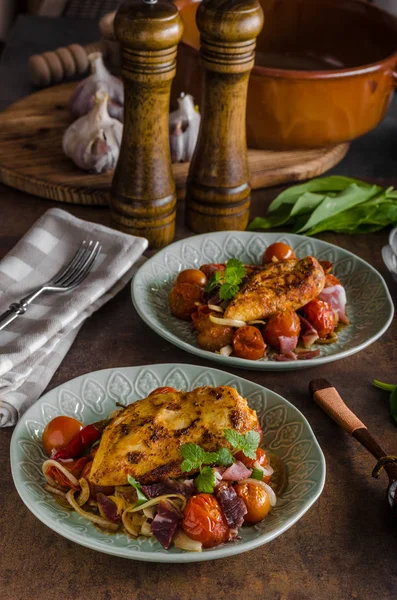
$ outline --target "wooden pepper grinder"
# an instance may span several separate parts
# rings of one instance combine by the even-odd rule
[[[198,233],[220,230],[245,229],[249,221],[250,191],[246,137],[246,103],[249,75],[254,63],[256,39],[263,25],[263,11],[257,0],[202,0],[197,12],[196,19],[201,38],[200,51],[204,77],[201,107],[201,123],[198,141],[190,167],[187,186],[187,223],[189,228]]]
[[[174,237],[176,209],[176,196],[170,156],[168,120],[171,82],[175,75],[177,46],[182,36],[183,26],[177,8],[166,0],[131,0],[121,6],[115,17],[115,33],[121,45],[121,73],[125,88],[124,127],[119,159],[112,182],[111,203],[111,216],[116,227],[125,232],[146,237],[152,247],[157,248],[167,245]]]

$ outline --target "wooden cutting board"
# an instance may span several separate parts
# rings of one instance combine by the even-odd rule
[[[63,154],[61,141],[64,131],[71,122],[67,107],[68,100],[76,84],[68,83],[39,91],[16,102],[0,114],[0,181],[10,186],[34,195],[66,203],[102,205],[108,205],[112,173],[98,175],[81,171]],[[349,145],[345,143],[330,148],[298,151],[281,151],[249,150],[249,164],[251,175],[251,184],[253,189],[312,178],[321,174],[339,162],[347,152]],[[174,174],[179,197],[183,196],[189,164],[173,164]]]

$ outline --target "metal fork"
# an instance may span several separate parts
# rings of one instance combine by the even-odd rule
[[[0,330],[2,330],[19,316],[24,314],[32,302],[43,293],[58,293],[67,292],[78,286],[86,277],[92,268],[102,248],[99,242],[91,240],[90,241],[84,240],[71,261],[49,281],[29,294],[18,302],[11,304],[8,310],[3,313],[0,317]]]

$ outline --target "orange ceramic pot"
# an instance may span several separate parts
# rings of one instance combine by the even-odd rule
[[[249,147],[283,149],[321,147],[351,140],[377,126],[387,111],[396,82],[397,56],[397,19],[362,0],[259,0],[265,12],[265,24],[257,44],[256,63],[250,79],[247,108],[247,138]],[[178,54],[177,76],[173,88],[173,102],[182,90],[193,95],[200,103],[201,89],[201,73],[199,57],[199,36],[195,22],[195,14],[198,4],[197,0],[176,0],[184,22],[185,30]]]

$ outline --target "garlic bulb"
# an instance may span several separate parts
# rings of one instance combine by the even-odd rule
[[[81,169],[98,173],[102,173],[111,169],[115,168],[118,159],[122,135],[123,126],[119,121],[111,117],[108,112],[108,93],[99,90],[94,97],[94,105],[90,112],[73,123],[66,131],[63,137],[63,149],[66,155]]]
[[[190,162],[196,145],[199,131],[201,117],[194,104],[193,96],[187,94],[181,93],[178,101],[179,109],[169,114],[170,138],[170,145],[172,162]]]
[[[96,92],[100,90],[107,92],[109,98],[108,109],[110,116],[116,118],[122,122],[123,120],[124,90],[122,81],[109,73],[103,62],[103,56],[101,52],[93,52],[87,56],[91,65],[91,74],[78,84],[69,102],[69,108],[70,112],[73,117],[79,117],[85,115],[92,109]]]

